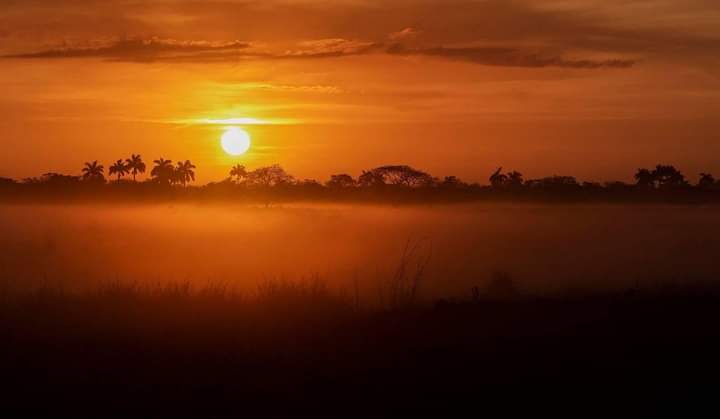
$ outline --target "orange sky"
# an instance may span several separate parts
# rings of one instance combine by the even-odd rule
[[[520,170],[530,177],[554,174],[573,174],[585,179],[629,179],[635,167],[663,162],[676,163],[693,179],[700,170],[720,171],[720,3],[715,0],[484,0],[266,0],[262,1],[122,0],[4,0],[0,18],[0,138],[6,152],[0,154],[0,176],[25,177],[52,171],[78,173],[83,161],[98,159],[105,163],[140,152],[148,161],[156,158],[191,159],[198,167],[198,182],[223,179],[234,162],[253,167],[279,162],[297,176],[323,179],[338,171],[357,175],[361,169],[386,164],[410,164],[438,175],[456,174],[468,180],[483,181],[496,166]],[[255,118],[265,124],[244,126],[254,136],[251,152],[232,159],[221,151],[218,140],[225,125],[208,122],[233,118]]]

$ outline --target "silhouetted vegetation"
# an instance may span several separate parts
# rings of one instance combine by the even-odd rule
[[[720,201],[720,183],[710,173],[700,173],[697,184],[691,185],[682,172],[670,165],[657,165],[654,169],[641,168],[636,171],[634,184],[616,181],[602,183],[578,181],[575,177],[558,175],[528,180],[518,170],[503,172],[503,167],[499,168],[489,176],[487,185],[466,182],[453,175],[439,179],[430,174],[405,165],[383,166],[364,171],[356,178],[346,173],[335,174],[323,183],[310,179],[301,180],[288,173],[279,164],[251,169],[236,164],[229,170],[227,179],[201,186],[189,186],[195,179],[197,167],[188,160],[176,162],[162,158],[154,160],[149,178],[140,183],[136,178],[147,169],[140,155],[133,155],[125,160],[120,159],[109,166],[108,174],[116,179],[112,182],[106,183],[104,166],[96,161],[85,163],[79,176],[51,173],[17,182],[12,179],[0,179],[0,196],[6,200],[19,199],[138,199],[171,199],[177,197],[200,199],[218,199],[265,203],[301,201],[378,202],[416,203],[489,201],[586,202],[708,203]],[[133,183],[122,182],[123,177],[132,174]]]
[[[118,183],[124,175],[128,174],[130,170],[126,164],[123,160],[117,160],[114,164],[110,166],[109,170],[109,174],[117,176]]]
[[[394,307],[390,310],[358,308],[353,299],[330,291],[319,281],[298,283],[268,282],[253,295],[242,295],[223,285],[197,289],[183,285],[156,287],[113,284],[93,292],[73,293],[47,288],[25,294],[0,294],[0,368],[3,372],[3,412],[10,417],[36,417],[37,413],[54,417],[158,417],[293,416],[299,411],[312,411],[314,416],[375,417],[396,409],[407,414],[430,403],[441,405],[444,412],[454,408],[481,411],[502,407],[504,413],[536,410],[538,404],[569,413],[592,406],[593,412],[638,411],[645,416],[663,412],[674,403],[699,407],[716,380],[720,367],[717,355],[720,345],[720,290],[715,284],[699,283],[627,290],[619,293],[540,298],[516,297],[508,274],[498,273],[488,288],[475,288],[466,300],[438,300],[435,304]]]
[[[84,181],[95,183],[105,183],[104,170],[104,166],[99,164],[98,165],[98,161],[94,161],[91,163],[86,163],[82,170],[82,177]]]
[[[178,162],[176,167],[174,171],[173,183],[180,184],[184,187],[190,182],[195,181],[195,172],[196,166],[192,164],[189,160],[182,162]]]
[[[130,158],[126,159],[126,165],[133,177],[133,181],[136,181],[136,176],[139,174],[145,173],[146,169],[146,165],[143,161],[141,155],[132,154]]]
[[[171,160],[167,160],[161,157],[153,162],[155,166],[153,168],[151,172],[152,181],[162,185],[168,185],[172,184],[175,178],[175,173],[174,168]]]

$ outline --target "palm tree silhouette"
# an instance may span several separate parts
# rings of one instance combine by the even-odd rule
[[[100,179],[104,180],[104,166],[99,164],[97,160],[91,163],[86,161],[85,166],[82,170],[83,175],[81,176],[85,180],[100,180]]]
[[[239,183],[241,179],[247,177],[247,171],[244,165],[234,165],[230,171],[230,177],[232,178],[236,178]]]
[[[122,161],[124,160],[117,160],[114,164],[110,166],[109,170],[109,174],[112,175],[116,174],[118,183],[121,179],[121,177],[130,172],[129,167]]]
[[[508,182],[511,186],[516,187],[522,186],[524,182],[522,173],[521,173],[517,171],[507,172],[507,180]]]
[[[508,178],[507,176],[501,173],[502,171],[502,167],[500,167],[490,176],[489,181],[490,181],[492,186],[498,188],[496,187],[501,187],[506,185]]]
[[[197,167],[188,160],[184,162],[178,162],[175,170],[176,180],[184,186],[189,182],[195,180],[195,174],[194,169]]]
[[[172,183],[174,174],[174,169],[172,165],[172,160],[166,160],[162,158],[153,161],[155,165],[150,173],[152,177],[157,179],[158,182],[166,184]]]
[[[132,154],[130,158],[126,159],[126,167],[130,170],[133,177],[133,181],[136,182],[136,175],[139,173],[145,173],[146,169],[146,164],[142,160],[141,156],[139,155]]]

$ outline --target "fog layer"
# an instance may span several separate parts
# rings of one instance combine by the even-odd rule
[[[483,205],[436,207],[307,206],[274,208],[235,206],[154,205],[147,206],[0,206],[0,279],[5,286],[21,288],[46,284],[67,287],[85,287],[119,280],[150,285],[174,280],[199,284],[222,283],[247,291],[270,279],[300,280],[318,276],[333,287],[348,288],[356,278],[364,293],[375,293],[378,284],[392,277],[407,243],[420,244],[414,259],[430,258],[421,286],[423,295],[469,295],[472,286],[484,287],[496,271],[509,273],[520,291],[543,294],[574,288],[614,288],[641,285],[650,286],[658,281],[679,281],[716,278],[720,270],[714,256],[720,253],[720,215],[713,207]]]

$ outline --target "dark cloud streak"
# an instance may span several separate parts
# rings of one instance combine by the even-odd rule
[[[69,46],[36,52],[10,55],[5,58],[49,59],[72,58],[102,58],[129,61],[154,61],[166,58],[181,56],[185,54],[191,57],[201,57],[206,53],[236,51],[248,48],[249,44],[237,41],[222,43],[212,43],[205,41],[181,41],[165,39],[153,38],[149,39],[127,39],[108,42],[101,46]]]
[[[398,44],[386,50],[391,54],[400,55],[419,55],[471,62],[477,64],[492,66],[536,68],[551,67],[557,67],[579,69],[620,68],[630,68],[636,63],[631,60],[616,59],[608,60],[576,60],[553,56],[524,52],[516,49],[488,47],[453,48],[441,47],[408,49]]]
[[[426,56],[466,62],[482,65],[531,68],[558,67],[579,69],[626,68],[633,66],[634,61],[626,60],[573,60],[545,54],[526,52],[519,49],[487,47],[458,48],[444,47],[418,48],[408,48],[399,43],[388,45],[382,43],[356,42],[340,39],[311,41],[302,43],[298,48],[275,53],[271,52],[253,51],[252,44],[236,41],[224,43],[212,43],[205,41],[182,41],[153,38],[146,40],[138,39],[113,41],[102,46],[65,47],[28,53],[9,55],[3,58],[28,59],[51,59],[96,58],[114,61],[139,62],[173,61],[196,62],[222,62],[247,59],[288,60],[326,59],[377,53],[384,53],[397,56]]]

